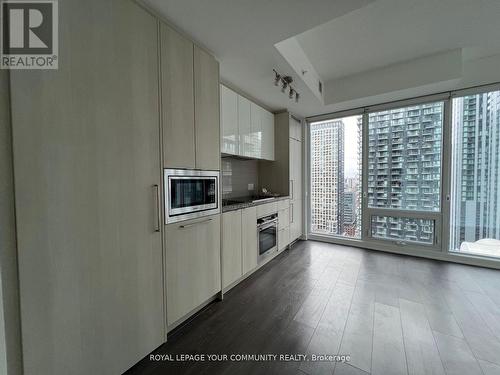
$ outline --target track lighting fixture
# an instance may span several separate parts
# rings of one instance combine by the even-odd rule
[[[275,86],[279,86],[281,82],[281,93],[285,93],[288,88],[289,91],[288,93],[289,99],[294,99],[297,104],[300,96],[298,92],[291,86],[293,79],[291,76],[284,76],[280,74],[274,69],[273,70],[275,74],[274,80],[274,84]]]

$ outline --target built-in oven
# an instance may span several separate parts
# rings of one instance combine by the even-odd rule
[[[263,260],[266,256],[271,254],[277,250],[277,238],[278,220],[278,216],[276,213],[271,215],[257,219],[258,236],[258,240],[259,262]]]
[[[178,169],[164,169],[165,218],[166,223],[171,223],[194,218],[215,214],[220,212],[219,196],[219,171],[194,170]]]

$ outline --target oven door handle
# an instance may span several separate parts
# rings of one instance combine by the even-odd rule
[[[273,220],[271,221],[265,222],[261,224],[258,225],[259,232],[260,231],[270,228],[270,227],[277,226],[278,222],[277,220]]]

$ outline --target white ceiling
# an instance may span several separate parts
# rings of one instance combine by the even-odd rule
[[[500,0],[379,0],[374,3],[300,34],[297,38],[302,48],[323,80],[335,79],[362,72],[457,48],[469,48],[486,47],[497,54],[500,49]]]
[[[246,95],[274,111],[286,108],[302,116],[308,116],[380,102],[500,80],[500,0],[255,0],[251,1],[237,0],[142,0],[149,6],[175,26],[214,53],[220,64],[221,80]],[[436,78],[436,84],[413,79],[400,86],[395,85],[375,91],[363,89],[361,82],[368,78],[369,82],[376,83],[382,68],[384,76],[390,76],[392,66],[400,74],[408,73],[421,74],[422,66],[432,70],[432,64],[439,61],[439,71],[446,71],[446,59],[433,57],[445,56],[451,50],[462,52],[463,66],[453,64],[454,74]],[[273,45],[293,37],[302,50],[300,56],[306,56],[327,87],[325,91],[336,93],[325,97],[325,106],[313,93],[297,74],[297,62],[286,60]],[[273,85],[273,68],[293,76],[302,98],[297,105]],[[349,86],[352,79],[357,83],[346,97],[337,91]],[[421,62],[417,66],[411,62],[415,59]]]

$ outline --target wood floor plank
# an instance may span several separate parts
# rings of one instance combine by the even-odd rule
[[[306,351],[306,355],[334,355],[338,354],[342,336],[342,332],[337,332],[325,330],[317,329],[314,334],[310,342]],[[331,375],[335,367],[335,362],[329,361],[306,361],[301,364],[299,368],[305,373],[313,375]]]
[[[350,364],[367,372],[371,372],[373,329],[374,303],[365,304],[352,302],[349,315],[342,339],[340,351],[341,354],[350,355],[351,359]]]
[[[336,333],[341,335],[344,331],[348,316],[354,291],[354,286],[340,282],[338,282],[332,292],[323,312],[323,314],[318,324],[317,330]]]
[[[335,368],[334,375],[368,375],[370,374],[353,366],[347,363],[337,363],[336,367]]]
[[[492,363],[480,360],[478,361],[482,370],[484,374],[485,375],[500,375],[500,366]]]
[[[481,375],[482,372],[471,350],[464,339],[463,339],[433,331],[434,335],[443,364],[447,375]]]
[[[500,342],[497,338],[494,333],[484,320],[482,316],[481,309],[478,310],[463,293],[448,293],[446,297],[456,319],[468,344],[472,350],[476,358],[491,362],[500,365]]]
[[[372,359],[371,373],[375,375],[400,375],[407,374],[406,356],[404,346],[400,313],[399,308],[383,304],[376,302],[374,306],[373,350]]]
[[[403,331],[404,344],[409,375],[445,375],[443,366],[425,311],[425,307],[421,304],[406,300],[400,298],[400,306],[401,320]]]

